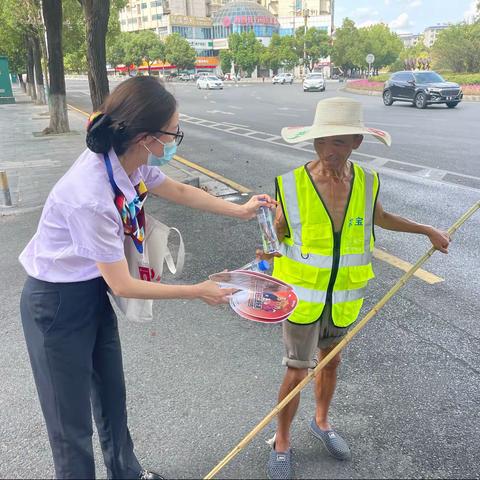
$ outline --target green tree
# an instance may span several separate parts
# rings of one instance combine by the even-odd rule
[[[124,63],[129,68],[132,62],[130,58],[127,58],[127,51],[130,52],[128,45],[130,41],[132,36],[132,32],[122,32],[118,35],[107,44],[106,54],[107,62],[114,67]]]
[[[465,72],[471,73],[480,71],[480,21],[472,24],[461,24],[453,25],[440,32],[436,41],[432,47],[432,57],[435,68],[440,69],[451,70],[458,73]]]
[[[23,64],[27,74],[27,92],[37,104],[46,104],[42,60],[42,52],[41,43],[43,39],[44,31],[40,11],[40,5],[38,0],[24,0],[22,8],[18,8],[18,3],[13,0],[2,0],[0,4],[0,34],[1,48],[9,58],[12,71],[16,68],[16,64]],[[18,59],[18,55],[24,55],[23,60]]]
[[[151,31],[145,30],[137,33],[133,33],[127,47],[127,56],[131,57],[137,67],[141,65],[144,60],[147,63],[149,76],[152,63],[156,60],[164,58],[166,51],[165,44],[160,39],[158,35]]]
[[[319,62],[320,60],[329,56],[331,52],[330,38],[324,30],[320,30],[316,28],[309,28],[305,33],[305,29],[302,27],[296,30],[295,35],[297,55],[304,67],[309,69],[310,73],[314,68],[315,64]]]
[[[42,0],[42,11],[46,29],[48,53],[49,89],[49,100],[50,122],[49,126],[43,131],[46,133],[64,133],[69,131],[69,125],[67,112],[65,79],[64,74],[63,48],[62,43],[63,16],[61,3],[56,0]]]
[[[270,44],[260,56],[260,63],[264,66],[276,72],[282,67],[288,70],[292,70],[298,63],[298,57],[296,49],[296,39],[292,36],[285,36],[281,37],[277,34],[274,34],[271,38]]]
[[[360,35],[353,21],[349,18],[345,18],[341,27],[335,30],[335,36],[332,50],[331,59],[335,66],[341,67],[344,72],[350,69],[358,67],[359,57],[358,49],[360,42]]]
[[[62,0],[64,20],[64,33],[63,37],[65,70],[78,73],[86,72],[89,78],[90,94],[94,108],[98,107],[104,100],[109,92],[106,64],[106,44],[114,39],[120,32],[118,17],[119,10],[125,6],[126,0]]]
[[[361,66],[368,66],[365,59],[367,54],[371,53],[376,57],[372,67],[378,72],[378,70],[395,62],[398,58],[400,53],[403,49],[403,44],[399,37],[389,29],[387,25],[381,23],[359,29],[359,33],[360,39],[358,52],[359,56],[358,60]]]
[[[223,73],[227,73],[231,71],[231,67],[233,58],[233,56],[231,51],[227,49],[228,50],[221,50],[220,53],[220,66]]]
[[[194,68],[196,59],[196,53],[185,38],[181,37],[177,32],[166,37],[165,44],[165,52],[166,50],[165,58],[171,65],[175,65],[179,71],[182,70],[186,70]]]
[[[263,46],[259,40],[256,37],[253,31],[237,33],[230,34],[228,41],[229,48],[232,53],[233,59],[235,64],[236,74],[238,69],[250,75],[259,63],[260,57],[263,53]]]
[[[396,61],[389,66],[389,71],[394,71],[407,69],[408,70],[417,68],[420,66],[429,69],[431,62],[431,51],[423,42],[424,38],[422,34],[415,45],[407,48],[403,48]]]
[[[63,34],[64,55],[65,71],[72,73],[87,73],[88,67],[86,52],[87,50],[85,34],[85,22],[82,8],[78,0],[62,0],[63,12],[64,17]]]
[[[20,74],[26,70],[26,44],[24,34],[24,30],[21,24],[14,20],[13,14],[16,10],[12,10],[7,0],[0,2],[0,55],[8,57],[9,67],[12,73]]]

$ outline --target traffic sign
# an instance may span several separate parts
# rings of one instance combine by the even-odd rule
[[[375,60],[375,56],[371,53],[366,56],[366,61],[368,64],[372,64]]]

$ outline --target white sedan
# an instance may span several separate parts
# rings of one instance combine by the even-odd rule
[[[196,83],[198,89],[223,89],[223,84],[222,80],[217,77],[212,75],[207,75],[209,76],[202,76],[198,79]]]

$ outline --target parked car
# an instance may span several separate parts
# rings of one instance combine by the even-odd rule
[[[190,81],[191,79],[191,75],[189,74],[182,74],[178,77],[180,81]]]
[[[197,81],[196,84],[198,89],[223,89],[223,82],[218,77],[211,75],[207,75],[209,76],[200,76]]]
[[[418,108],[424,109],[431,104],[446,104],[448,108],[454,108],[460,103],[463,97],[463,93],[459,84],[452,82],[447,82],[437,73],[433,71],[402,71],[395,72],[385,84],[383,91],[383,101],[386,106],[390,106],[396,101],[410,102]]]
[[[303,92],[314,91],[325,91],[326,87],[326,83],[323,74],[314,72],[306,75],[303,81]]]
[[[290,85],[293,84],[293,75],[290,73],[282,73],[275,75],[272,79],[272,84],[284,84],[289,83]]]

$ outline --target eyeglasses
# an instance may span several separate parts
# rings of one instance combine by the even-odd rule
[[[166,135],[174,136],[176,145],[178,146],[182,143],[184,136],[184,132],[181,130],[180,129],[179,125],[177,128],[177,132],[175,133],[170,132],[166,131],[159,130],[157,133],[160,133]]]

